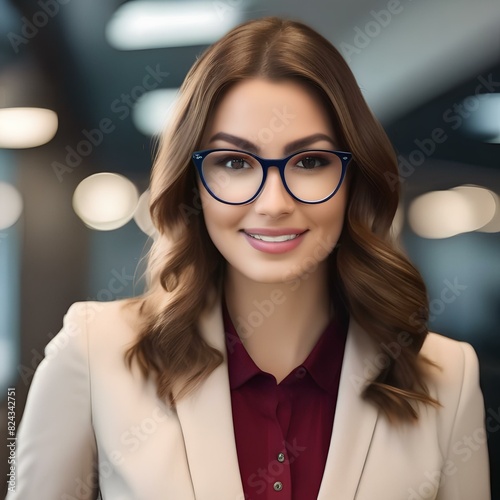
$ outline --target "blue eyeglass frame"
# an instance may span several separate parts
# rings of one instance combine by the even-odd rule
[[[260,195],[264,186],[269,168],[274,167],[278,168],[283,185],[290,196],[294,199],[305,204],[319,204],[327,201],[335,195],[340,188],[344,180],[348,165],[352,158],[352,153],[343,151],[339,151],[319,149],[308,149],[296,152],[284,158],[278,159],[272,159],[262,158],[254,154],[247,151],[232,149],[220,148],[218,149],[210,149],[197,151],[192,154],[192,160],[195,165],[203,185],[210,195],[217,200],[228,205],[243,205],[251,203]],[[229,202],[218,197],[210,190],[205,180],[202,167],[203,161],[208,154],[220,151],[225,151],[245,154],[254,158],[259,162],[263,170],[263,176],[262,181],[254,196],[247,200],[242,202]],[[284,171],[287,163],[293,157],[307,152],[332,153],[336,155],[341,161],[342,171],[338,186],[330,195],[320,200],[314,201],[309,201],[303,200],[294,195],[286,183]]]

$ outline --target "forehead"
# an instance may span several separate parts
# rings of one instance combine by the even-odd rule
[[[205,144],[212,135],[219,132],[225,132],[255,140],[261,143],[272,140],[278,140],[282,139],[291,140],[315,133],[323,133],[333,136],[333,127],[324,102],[320,98],[317,92],[304,83],[293,80],[283,80],[275,81],[257,78],[253,78],[233,84],[224,94],[215,107],[208,121],[203,138]]]

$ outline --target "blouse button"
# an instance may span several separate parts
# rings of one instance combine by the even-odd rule
[[[273,486],[275,491],[281,491],[283,489],[283,485],[282,482],[278,481],[276,481]]]
[[[284,453],[282,453],[280,452],[277,457],[277,460],[281,463],[283,463],[285,461],[285,457]]]

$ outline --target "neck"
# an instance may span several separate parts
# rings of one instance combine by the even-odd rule
[[[291,284],[283,283],[258,283],[250,280],[232,268],[228,269],[225,281],[225,295],[228,311],[239,336],[250,356],[260,369],[274,375],[278,383],[306,359],[318,340],[331,318],[331,308],[328,290],[328,274],[323,266],[319,266],[315,272],[295,281]]]

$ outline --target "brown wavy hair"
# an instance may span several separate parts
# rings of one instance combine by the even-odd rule
[[[437,404],[429,395],[424,383],[423,365],[418,354],[427,334],[428,303],[425,286],[418,272],[398,249],[391,237],[391,225],[399,200],[398,168],[394,151],[384,131],[367,106],[353,75],[340,53],[321,35],[300,22],[274,17],[268,17],[243,23],[207,49],[190,70],[180,90],[174,114],[162,138],[152,171],[151,188],[151,216],[159,234],[152,246],[148,262],[148,291],[137,299],[144,323],[138,340],[128,351],[126,357],[130,366],[135,359],[144,375],[156,375],[159,396],[173,404],[207,377],[223,360],[223,355],[203,340],[197,328],[197,321],[202,312],[218,296],[210,291],[221,289],[224,261],[212,243],[205,227],[191,154],[198,149],[207,120],[230,85],[245,79],[257,77],[273,80],[293,79],[315,89],[329,111],[341,148],[354,154],[349,169],[348,205],[339,248],[329,256],[333,292],[345,305],[350,315],[359,323],[385,354],[387,361],[376,377],[368,383],[362,395],[396,421],[417,419],[417,402]],[[388,347],[400,338],[402,332],[407,340],[396,353]]]

